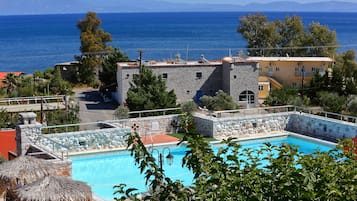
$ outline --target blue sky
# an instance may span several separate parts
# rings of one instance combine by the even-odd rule
[[[154,12],[199,11],[237,11],[241,10],[252,11],[311,11],[322,11],[333,12],[337,11],[342,12],[357,12],[357,0],[263,0],[265,1],[259,0],[0,0],[0,15],[43,14],[72,13],[84,13],[88,11],[103,12]],[[282,2],[280,1],[303,3],[309,3],[333,1],[336,3],[320,4],[319,3],[309,7],[299,4],[282,4],[279,8],[275,5],[265,6],[266,5],[255,6],[257,5],[244,6],[251,3],[257,3],[264,4],[272,2]],[[345,4],[338,2],[348,2],[355,3],[355,5],[349,3]],[[219,4],[217,6],[211,4]]]
[[[179,3],[201,3],[220,4],[229,4],[244,5],[250,3],[264,3],[282,1],[282,0],[263,0],[265,1],[259,0],[163,0],[163,1]],[[328,1],[332,1],[330,0],[284,0],[285,1],[289,1],[302,3],[321,2]],[[357,3],[357,0],[331,0],[338,2],[338,1],[349,2]]]

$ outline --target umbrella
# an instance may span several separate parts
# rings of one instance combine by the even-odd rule
[[[45,160],[36,158],[31,156],[20,156],[12,160],[0,164],[0,196],[6,189],[11,190],[15,189],[20,185],[24,185],[35,181],[48,175],[55,173],[54,165],[50,162]]]
[[[90,187],[86,183],[78,181],[75,181],[67,177],[59,176],[47,176],[32,183],[24,186],[16,190],[14,194],[14,200],[19,201],[93,201],[92,192]]]

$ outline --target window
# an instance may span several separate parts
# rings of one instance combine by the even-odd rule
[[[247,91],[242,91],[244,92],[240,93],[239,97],[239,101],[244,101],[248,103],[249,104],[254,104],[255,102],[254,93],[251,91],[245,90]]]
[[[296,82],[293,82],[292,84],[292,88],[293,86],[294,88],[297,86]]]
[[[163,73],[162,76],[163,79],[167,79],[168,78],[168,74],[167,73]]]
[[[277,71],[280,71],[280,68],[278,67],[277,66],[275,70]]]
[[[258,88],[259,91],[263,91],[264,90],[264,86],[263,85],[259,85]]]
[[[197,79],[201,79],[202,77],[202,72],[196,72],[196,77]]]

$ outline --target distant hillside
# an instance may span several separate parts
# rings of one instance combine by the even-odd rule
[[[303,3],[282,1],[270,3],[252,3],[244,6],[223,4],[199,4],[169,3],[162,0],[82,0],[0,0],[0,15],[42,14],[76,13],[84,13],[88,11],[105,12],[169,12],[192,11],[206,12],[215,11],[295,11],[318,12],[357,12],[357,3],[341,2],[333,1],[317,3]]]

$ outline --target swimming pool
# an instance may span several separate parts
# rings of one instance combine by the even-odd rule
[[[137,188],[142,192],[147,191],[143,175],[141,175],[139,169],[134,164],[134,160],[130,153],[125,151],[101,154],[78,156],[72,157],[72,175],[73,179],[86,182],[91,186],[94,193],[105,199],[113,199],[113,186],[124,182],[129,187]],[[317,148],[321,151],[328,151],[335,146],[328,144],[296,136],[292,136],[287,136],[244,141],[239,142],[245,148],[258,149],[262,146],[264,142],[268,142],[274,145],[280,145],[283,143],[293,144],[299,147],[299,151],[306,154],[313,153]],[[179,179],[186,185],[191,185],[193,176],[187,168],[181,168],[182,161],[186,148],[183,146],[173,146],[169,148],[174,156],[174,160],[172,165],[164,164],[163,168],[167,176],[174,180]],[[222,145],[212,145],[213,149],[216,150]],[[165,155],[169,152],[165,149]],[[158,153],[154,152],[155,156]]]

